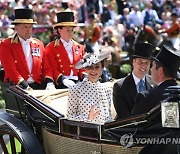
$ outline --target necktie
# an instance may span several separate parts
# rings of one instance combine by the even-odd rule
[[[139,92],[145,91],[145,85],[143,80],[140,80],[138,84],[139,88]]]

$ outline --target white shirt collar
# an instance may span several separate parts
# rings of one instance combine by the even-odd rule
[[[72,40],[69,40],[68,42],[61,38],[60,37],[62,44],[63,42],[64,47],[68,46],[72,46],[72,42],[73,44]]]
[[[133,72],[132,73],[136,86],[141,79],[138,78],[138,76],[137,78]],[[145,82],[145,78],[144,76],[142,80]]]
[[[32,39],[33,38],[26,39],[28,40],[25,40],[19,36],[18,37],[21,43],[30,43]]]

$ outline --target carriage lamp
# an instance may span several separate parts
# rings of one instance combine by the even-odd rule
[[[165,127],[175,128],[179,128],[179,103],[177,102],[162,102],[161,105],[161,114],[162,126]]]
[[[165,94],[168,95],[168,98],[162,101],[161,104],[161,114],[162,126],[164,127],[175,128],[179,128],[179,112],[180,96],[180,86],[171,86],[173,87],[169,87],[167,90],[168,93]]]

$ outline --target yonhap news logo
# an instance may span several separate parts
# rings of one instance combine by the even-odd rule
[[[133,140],[133,136],[130,132],[129,134],[125,134],[122,136],[121,136],[120,140],[120,144],[125,147],[131,147],[132,146],[134,142]]]
[[[130,134],[125,134],[122,136],[121,136],[120,140],[120,144],[125,147],[127,148],[133,146],[133,144],[144,144],[142,145],[147,144],[180,144],[180,138],[168,138],[170,137],[162,138],[142,138],[144,137],[140,138],[135,138],[134,139],[133,134],[129,133]]]

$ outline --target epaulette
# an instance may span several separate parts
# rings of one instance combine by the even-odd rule
[[[60,46],[60,39],[56,39],[54,45],[54,47],[59,46]]]
[[[12,44],[15,43],[17,44],[19,41],[19,39],[16,33],[11,39],[11,42]]]

